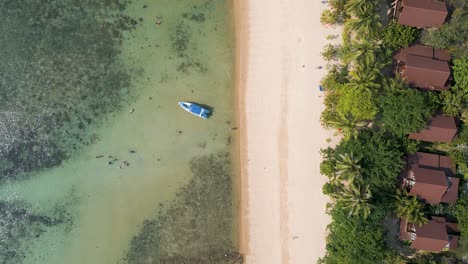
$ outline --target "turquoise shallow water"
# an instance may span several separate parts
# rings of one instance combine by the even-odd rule
[[[164,215],[177,212],[176,207],[185,206],[187,186],[194,174],[210,181],[207,185],[195,182],[192,195],[204,196],[195,188],[214,188],[230,186],[229,154],[231,150],[233,77],[233,38],[230,1],[210,0],[143,0],[130,2],[108,1],[109,5],[85,4],[92,10],[102,10],[91,15],[108,27],[109,34],[95,39],[81,39],[79,31],[60,19],[71,14],[85,12],[87,8],[63,8],[69,1],[51,1],[57,9],[49,8],[44,12],[55,20],[46,22],[60,25],[37,37],[37,43],[44,43],[44,38],[55,31],[77,32],[73,43],[79,40],[83,48],[73,56],[66,50],[67,59],[60,58],[55,65],[34,65],[34,74],[2,76],[2,98],[22,100],[24,111],[19,110],[18,105],[10,104],[2,110],[1,121],[10,125],[3,131],[1,144],[14,151],[2,153],[1,167],[4,181],[0,187],[0,219],[0,249],[8,252],[2,255],[4,263],[112,263],[125,262],[125,257],[132,249],[131,239],[143,233],[145,220],[161,222],[163,235],[156,234],[149,251],[159,243],[165,243],[164,249],[159,248],[158,255],[197,257],[196,252],[209,252],[212,245],[208,243],[192,249],[195,255],[188,256],[180,246],[177,238],[196,231],[180,228],[186,225],[169,219],[182,219]],[[231,188],[226,188],[215,199],[223,203],[212,211],[203,198],[195,205],[187,205],[195,216],[199,207],[208,215],[217,214],[222,227],[218,233],[222,241],[228,241],[216,250],[220,252],[235,250],[231,242],[232,227]],[[185,112],[176,104],[181,100],[192,101],[208,105],[214,109],[213,117],[204,121]],[[204,159],[213,153],[217,158],[190,167],[191,161],[198,157]],[[223,183],[204,176],[215,177],[216,173],[229,175]],[[49,53],[23,47],[37,58]],[[31,59],[19,50],[17,54],[21,65]],[[27,134],[28,129],[35,132],[16,141],[15,132]],[[3,11],[18,8],[7,1],[1,7]],[[96,56],[110,60],[103,63],[85,56]],[[160,263],[150,260],[158,256],[146,252],[149,256],[144,263]],[[32,79],[31,85],[22,84],[18,77]],[[87,21],[79,16],[81,23],[75,27],[85,27]],[[42,118],[50,113],[50,122],[45,125]],[[69,48],[54,42],[55,50]],[[42,78],[40,87],[32,82],[34,78]],[[14,92],[15,88],[26,93],[30,98]],[[1,242],[18,245],[13,250]],[[24,146],[15,151],[17,142],[23,142]],[[12,228],[6,224],[8,219],[15,223]],[[21,39],[21,35],[11,31],[11,35]],[[194,229],[210,227],[194,224]],[[80,67],[89,65],[89,73]],[[113,27],[101,21],[114,22]],[[216,241],[214,236],[205,239]],[[38,157],[44,162],[34,162]],[[216,169],[201,168],[206,165]],[[12,43],[11,49],[18,49]]]

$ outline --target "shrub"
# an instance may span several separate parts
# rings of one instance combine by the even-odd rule
[[[338,23],[339,18],[338,13],[331,10],[324,10],[321,15],[320,20],[321,23],[326,25],[327,24],[333,25]]]
[[[340,91],[340,95],[336,109],[337,111],[342,113],[346,115],[350,114],[354,117],[359,120],[370,120],[374,118],[378,110],[376,105],[375,98],[371,93],[362,89],[356,88],[352,89],[345,87]]]
[[[334,61],[338,60],[339,50],[340,50],[340,46],[336,45],[328,44],[324,46],[324,49],[321,54],[325,61]]]
[[[396,50],[408,46],[412,43],[419,37],[420,32],[421,31],[415,28],[398,24],[396,21],[392,21],[383,29],[381,37],[384,45],[385,46],[393,50]]]

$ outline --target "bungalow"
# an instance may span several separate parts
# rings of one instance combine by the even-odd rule
[[[401,76],[408,84],[421,89],[443,91],[449,88],[450,69],[449,64],[450,58],[450,54],[445,50],[423,45],[416,44],[416,45],[401,49],[394,57],[397,65],[396,70],[396,74]]]
[[[433,0],[404,0],[395,2],[395,10],[394,14],[398,19],[398,23],[404,25],[411,26],[419,28],[429,28],[433,27],[440,28],[443,24],[448,14],[447,7],[443,1]]]
[[[456,223],[448,223],[445,218],[433,216],[430,222],[421,226],[409,223],[408,223],[406,219],[400,219],[400,228],[399,237],[403,240],[411,241],[411,248],[420,250],[424,250],[438,253],[444,250],[453,250],[457,248],[460,231]]]
[[[418,152],[416,154],[408,157],[407,162],[407,172],[403,180],[403,187],[407,189],[409,195],[418,197],[426,202],[431,204],[448,203],[455,203],[458,196],[458,191],[459,179],[454,177],[455,175],[455,166],[449,157],[433,154]]]
[[[408,138],[429,142],[446,142],[446,143],[450,142],[457,137],[458,130],[457,129],[457,125],[454,118],[446,116],[440,115],[436,115],[430,119],[425,129],[423,129],[418,132],[410,134]]]

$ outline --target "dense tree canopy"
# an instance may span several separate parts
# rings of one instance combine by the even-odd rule
[[[416,89],[405,89],[403,90],[390,90],[385,94],[379,97],[378,102],[380,110],[380,115],[382,126],[399,137],[419,130],[425,127],[427,121],[433,113],[435,107],[431,99],[429,92],[414,90]]]
[[[349,216],[349,211],[345,209],[338,203],[330,212],[333,222],[328,226],[329,234],[326,247],[327,251],[326,256],[317,263],[327,264],[368,264],[383,263],[388,252],[385,242],[385,236],[381,225],[382,215],[375,212],[371,213],[367,219],[357,216]]]
[[[361,132],[357,138],[352,138],[349,140],[341,143],[335,150],[335,155],[339,155],[345,153],[354,153],[354,155],[360,157],[360,162],[363,184],[368,184],[377,201],[382,198],[382,191],[392,192],[396,185],[396,181],[403,164],[402,157],[403,153],[400,149],[401,143],[398,141],[388,137],[382,133],[369,130],[366,130]]]

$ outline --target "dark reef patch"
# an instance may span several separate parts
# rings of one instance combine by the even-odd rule
[[[66,208],[72,203],[77,201],[70,198],[75,196],[71,196],[65,198],[61,203],[54,205],[51,211],[46,213],[42,212],[37,212],[30,207],[27,203],[20,201],[10,202],[12,201],[0,201],[0,263],[5,264],[18,264],[23,262],[30,250],[31,242],[39,238],[47,231],[60,228],[67,232],[71,230],[73,226],[73,219],[71,214]]]
[[[122,41],[124,31],[132,30],[138,25],[138,21],[117,12],[125,9],[127,2],[122,0],[90,1],[62,0],[2,0],[0,4],[0,16],[2,20],[0,28],[0,104],[0,180],[20,178],[24,173],[38,169],[56,166],[72,156],[74,152],[85,145],[92,144],[96,139],[91,130],[111,113],[121,108],[124,102],[132,99],[128,88],[135,71],[118,62],[119,45]]]
[[[243,258],[237,251],[232,243],[232,228],[233,218],[231,165],[228,152],[219,154],[201,157],[193,159],[191,163],[191,169],[193,176],[189,183],[177,192],[175,200],[166,207],[161,206],[157,218],[144,221],[139,233],[132,240],[128,251],[122,262],[130,264],[182,263],[225,264],[237,264],[242,263]]]

